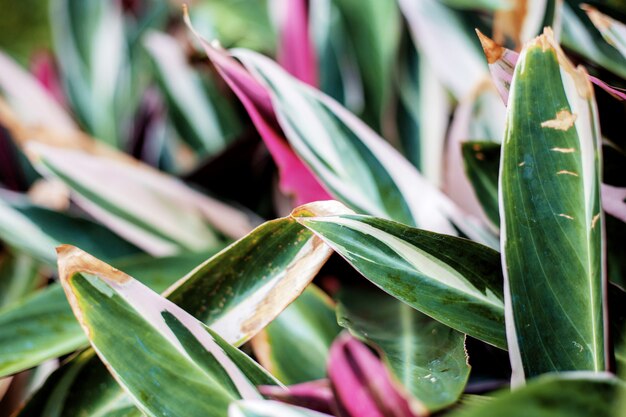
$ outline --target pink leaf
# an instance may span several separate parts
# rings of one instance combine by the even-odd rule
[[[344,334],[338,337],[331,347],[328,369],[328,373],[339,410],[339,415],[349,417],[414,417],[426,414],[425,408],[418,402],[399,390],[393,383],[389,374],[380,360],[363,344],[345,332]]]
[[[279,29],[280,35],[279,46],[277,55],[278,61],[282,67],[295,77],[312,86],[318,86],[317,58],[314,46],[310,35],[309,18],[309,0],[287,0],[281,2],[282,10],[282,16],[280,16]]]
[[[35,55],[32,59],[30,67],[30,71],[33,75],[50,95],[61,105],[65,107],[67,105],[62,87],[54,60],[51,54],[46,52],[42,52]]]
[[[295,197],[294,205],[297,206],[315,201],[332,199],[309,170],[296,155],[288,143],[282,130],[277,121],[269,95],[265,88],[254,79],[243,66],[222,49],[210,44],[194,31],[186,14],[186,22],[204,48],[209,58],[225,81],[241,101],[271,154],[280,172],[280,188],[283,193]]]
[[[262,386],[258,387],[261,394],[268,398],[280,401],[289,404],[306,408],[328,414],[333,414],[333,406],[334,402],[333,393],[330,387],[330,383],[327,379],[323,379],[289,386],[286,390],[278,386]]]
[[[609,214],[617,218],[626,223],[626,188],[612,186],[602,183],[601,188],[603,208],[607,214]]]

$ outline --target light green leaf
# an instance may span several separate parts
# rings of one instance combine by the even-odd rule
[[[78,323],[75,319],[64,295],[60,284],[54,283],[19,302],[0,310],[0,376],[9,375],[35,366],[46,360],[70,353],[75,350],[88,346],[88,341]],[[155,291],[163,291],[205,258],[208,254],[189,254],[187,255],[158,259],[143,256],[138,258],[115,262],[116,266],[138,278]]]
[[[622,56],[626,58],[626,25],[600,12],[592,6],[584,4],[581,7],[587,14],[589,18],[607,42],[619,51]]]
[[[159,82],[167,100],[169,115],[180,134],[182,139],[188,143],[202,155],[213,154],[225,147],[226,141],[215,109],[200,77],[188,63],[182,48],[174,38],[164,33],[153,31],[144,35],[143,43],[145,48],[151,55]]]
[[[599,132],[593,90],[583,69],[574,69],[552,38],[549,30],[543,35],[530,43],[523,49],[515,70],[508,104],[506,133],[502,151],[500,174],[500,212],[505,284],[507,336],[513,371],[513,383],[550,371],[582,370],[601,371],[606,368],[604,333],[604,310],[603,231],[600,198],[599,157]]]
[[[613,407],[618,396],[626,394],[626,386],[614,377],[608,374],[593,374],[586,372],[574,372],[557,375],[546,375],[535,379],[526,386],[511,392],[507,390],[501,392],[492,400],[482,404],[478,403],[464,406],[458,411],[451,413],[449,417],[531,417],[617,417],[613,412]]]
[[[276,383],[272,377],[243,353],[229,345],[216,334],[179,307],[155,293],[138,281],[71,246],[60,246],[59,251],[59,272],[64,289],[74,312],[94,348],[118,382],[123,386],[143,412],[151,416],[185,415],[190,416],[223,416],[230,402],[236,399],[261,399],[255,385]]]
[[[42,275],[40,272],[41,265],[30,256],[19,253],[3,252],[0,256],[0,311],[10,305],[21,300],[36,289],[42,282]]]
[[[50,17],[53,42],[59,68],[66,92],[73,109],[82,123],[93,136],[113,146],[123,147],[122,137],[124,125],[132,114],[137,103],[136,88],[136,80],[132,80],[130,53],[126,37],[125,21],[120,4],[113,2],[101,2],[97,0],[54,0],[50,6]]]
[[[495,227],[499,227],[498,184],[498,177],[501,147],[499,143],[474,141],[463,143],[462,148],[466,174],[470,181],[474,192],[480,203],[482,208],[489,219]]]
[[[60,179],[75,193],[73,197],[85,210],[111,229],[151,254],[157,256],[171,255],[179,251],[197,251],[220,246],[220,241],[213,227],[230,237],[239,238],[252,229],[249,216],[241,211],[193,190],[177,179],[123,156],[113,157],[76,150],[59,148],[38,143],[29,143],[27,147],[37,169],[44,174]]]
[[[506,348],[504,329],[504,313],[500,256],[493,250],[471,241],[412,228],[402,224],[362,215],[326,215],[316,213],[316,202],[306,206],[317,217],[301,217],[295,212],[295,219],[320,237],[365,277],[383,290],[425,314],[457,330],[502,348]]]
[[[290,385],[324,378],[326,374],[326,368],[329,348],[340,329],[337,324],[332,300],[312,283],[306,290],[258,335],[252,341],[252,346],[259,361],[270,373],[286,384]]]
[[[487,74],[487,68],[481,55],[480,47],[472,32],[475,25],[470,26],[466,18],[470,15],[452,9],[439,0],[400,0],[399,4],[412,32],[413,39],[420,52],[429,62],[440,80],[452,93],[458,99],[467,96],[471,91]]]
[[[379,349],[386,365],[402,386],[431,411],[442,409],[456,402],[464,390],[470,371],[464,346],[465,335],[450,328],[413,309],[409,306],[379,291],[347,287],[341,291],[337,314],[339,324],[347,328],[357,337],[372,344]]]
[[[78,245],[89,250],[102,259],[111,260],[140,253],[139,249],[118,236],[106,228],[86,218],[71,214],[57,211],[33,204],[25,197],[16,193],[0,192],[0,238],[14,248],[48,264],[54,264],[56,257],[54,248],[62,243]]]
[[[596,28],[582,9],[579,9],[576,4],[569,5],[569,2],[564,2],[562,18],[563,25],[562,44],[569,49],[579,54],[588,60],[606,69],[623,78],[626,78],[626,58],[613,46],[607,43],[603,40],[602,35]]]
[[[396,0],[334,0],[341,11],[358,61],[359,71],[362,75],[364,95],[364,119],[376,130],[381,130],[383,114],[388,101],[391,90],[392,71],[400,37],[401,17]]]

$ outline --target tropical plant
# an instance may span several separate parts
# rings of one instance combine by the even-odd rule
[[[28,72],[0,53],[0,416],[99,417],[142,416],[372,416],[624,416],[626,400],[626,266],[623,246],[626,235],[626,146],[620,121],[625,115],[626,54],[626,5],[617,1],[581,5],[578,0],[352,0],[196,1],[188,7],[161,1],[50,0],[53,54],[39,54]]]

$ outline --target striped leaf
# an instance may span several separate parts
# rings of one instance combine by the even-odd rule
[[[263,396],[269,399],[321,412],[322,413],[332,414],[335,407],[335,399],[328,379],[321,379],[289,386],[286,389],[282,387],[270,385],[266,386],[260,386],[259,390]]]
[[[28,146],[29,155],[43,174],[60,179],[74,192],[73,198],[83,208],[108,227],[154,256],[162,256],[186,250],[196,251],[221,245],[213,227],[230,237],[237,238],[242,236],[252,229],[249,218],[245,213],[193,190],[174,177],[168,176],[129,158],[116,158],[77,150],[60,148],[31,142]]]
[[[433,68],[439,79],[458,100],[467,96],[488,71],[480,55],[480,48],[471,34],[471,28],[475,27],[478,22],[468,22],[470,14],[457,11],[438,0],[399,0],[400,7],[409,25],[415,43]]]
[[[0,310],[0,375],[9,375],[38,365],[46,360],[58,357],[88,346],[88,341],[72,313],[59,283],[54,283],[17,303]],[[155,291],[163,291],[205,258],[207,254],[188,254],[165,258],[156,258],[142,256],[137,258],[114,262],[114,265],[139,279]]]
[[[626,384],[607,374],[593,374],[582,372],[574,372],[558,375],[545,375],[534,380],[525,387],[513,391],[505,390],[496,394],[494,400],[463,406],[459,410],[449,414],[450,417],[525,417],[529,416],[538,417],[616,417],[620,414],[614,414],[614,408],[617,398],[621,395],[626,395]]]
[[[340,330],[336,320],[333,301],[312,283],[306,290],[259,334],[252,341],[252,347],[260,363],[273,375],[286,384],[295,384],[322,378],[326,376],[326,366],[330,345]]]
[[[341,291],[337,314],[338,322],[361,340],[371,343],[381,352],[384,362],[395,378],[408,391],[431,411],[442,409],[456,402],[464,390],[470,370],[465,349],[465,335],[454,330],[438,322],[380,291],[376,291],[347,287]]]
[[[362,215],[326,215],[318,210],[319,205],[314,203],[306,206],[308,213],[307,218],[297,212],[291,215],[300,223],[312,231],[363,275],[383,290],[425,314],[457,330],[502,348],[506,348],[501,268],[499,254],[491,249],[471,241],[412,228],[395,222]]]
[[[0,252],[0,311],[7,307],[22,300],[27,296],[38,288],[44,282],[44,278],[41,272],[41,264],[29,256],[21,253],[14,253],[7,251]]]
[[[587,14],[589,18],[594,25],[600,32],[605,40],[619,51],[622,56],[626,58],[626,25],[600,12],[592,6],[586,4],[581,6],[581,7]]]
[[[608,43],[604,40],[601,32],[596,28],[587,14],[583,9],[579,7],[580,1],[572,2],[563,2],[562,9],[562,31],[561,42],[568,49],[578,54],[587,60],[599,66],[608,70],[622,78],[626,78],[626,57],[614,46]]]
[[[217,112],[204,86],[201,78],[188,63],[183,50],[174,38],[166,34],[155,31],[144,34],[143,44],[153,61],[159,83],[168,103],[168,110],[171,118],[182,139],[191,145],[200,155],[215,154],[226,146],[225,136],[220,124]]]
[[[236,50],[235,55],[270,92],[273,106],[281,126],[293,148],[330,192],[344,203],[358,212],[374,215],[448,234],[457,234],[457,226],[470,237],[493,244],[493,236],[478,227],[471,219],[467,219],[447,197],[420,175],[418,171],[392,147],[355,116],[329,97],[293,78],[268,58],[250,51]]]
[[[270,322],[303,291],[329,256],[332,251],[310,232],[289,217],[268,222],[229,247],[198,266],[166,292],[169,299],[206,324],[232,344],[238,345],[246,342]],[[98,368],[96,357],[87,367],[97,369],[84,377],[76,379],[68,377],[68,389],[63,395],[64,401],[57,414],[50,417],[76,417],[85,414],[96,414],[117,406],[124,397],[116,382],[106,376],[105,368]],[[35,415],[51,403],[42,400],[40,406],[34,408],[31,415]],[[70,399],[76,396],[81,396],[83,392],[90,392],[86,400],[79,403]],[[346,208],[327,207],[328,213],[339,213]],[[179,274],[171,273],[167,275],[170,284]],[[302,215],[311,215],[305,210],[301,210]],[[159,276],[147,271],[146,276]],[[15,348],[8,347],[10,352],[16,352]],[[134,275],[141,270],[129,271]],[[120,265],[121,269],[126,270],[125,265]],[[76,332],[76,324],[71,328]]]
[[[555,43],[550,31],[528,44],[522,52],[515,70],[508,107],[506,133],[502,151],[500,175],[500,204],[501,236],[505,282],[507,335],[515,382],[546,372],[572,370],[603,371],[606,367],[604,333],[604,318],[603,223],[600,200],[599,161],[599,131],[593,90],[584,69],[575,69]]]
[[[253,361],[183,310],[124,273],[107,265],[74,247],[62,246],[58,249],[60,278],[73,310],[96,352],[107,366],[115,378],[125,389],[139,408],[150,416],[184,415],[191,416],[223,416],[230,402],[237,399],[261,399],[254,385],[277,383]]]
[[[12,247],[50,265],[54,265],[56,257],[54,248],[62,243],[78,245],[94,253],[94,255],[107,261],[137,254],[141,252],[138,248],[118,236],[103,226],[84,217],[64,212],[57,211],[31,203],[29,199],[17,193],[0,192],[0,238],[6,243]]]

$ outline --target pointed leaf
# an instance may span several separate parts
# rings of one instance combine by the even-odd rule
[[[59,283],[54,283],[21,301],[0,311],[0,375],[9,375],[35,366],[45,361],[88,346],[88,341],[72,313]],[[138,278],[155,291],[163,291],[207,256],[206,254],[191,254],[188,255],[157,259],[150,257],[141,257],[113,263],[118,267]]]
[[[237,398],[256,399],[261,396],[255,389],[256,384],[273,382],[272,378],[249,358],[226,342],[179,307],[163,298],[129,276],[107,265],[74,247],[62,245],[59,249],[59,267],[61,280],[73,310],[96,351],[118,381],[127,391],[142,411],[152,416],[178,415],[223,416],[230,402]],[[184,378],[184,383],[170,383]],[[120,327],[118,322],[124,322],[126,326]]]
[[[193,190],[177,179],[162,173],[138,162],[111,158],[82,151],[60,148],[37,143],[29,143],[28,152],[42,173],[59,179],[75,192],[74,198],[83,208],[110,228],[153,255],[161,256],[174,253],[183,249],[200,250],[219,244],[212,225],[228,236],[238,238],[252,229],[248,216],[236,209]]]
[[[412,228],[395,222],[362,215],[326,215],[318,211],[314,203],[306,206],[311,214],[306,218],[295,212],[294,218],[321,238],[365,277],[383,290],[425,314],[457,330],[502,348],[506,347],[504,328],[504,312],[500,258],[498,253],[491,249],[471,241]]]
[[[500,212],[505,284],[507,335],[515,382],[546,372],[573,370],[603,371],[606,367],[604,336],[604,317],[603,224],[600,201],[599,160],[599,131],[593,91],[583,68],[574,69],[548,31],[528,44],[522,52],[513,78],[507,116],[507,131],[502,150],[500,177]]]
[[[602,36],[607,42],[618,50],[622,56],[626,58],[626,25],[600,12],[595,8],[586,4],[581,5],[581,7],[587,14],[590,20],[602,35]]]
[[[338,322],[361,340],[372,343],[381,352],[384,362],[397,381],[432,412],[455,403],[464,390],[470,370],[465,349],[465,335],[450,328],[413,309],[409,306],[381,292],[347,287],[341,291],[337,314]]]

